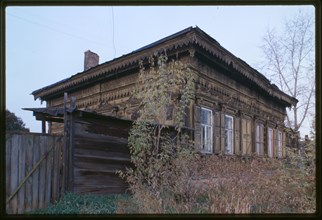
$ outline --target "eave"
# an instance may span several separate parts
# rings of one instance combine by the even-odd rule
[[[201,48],[209,54],[211,55],[212,59],[219,60],[223,65],[236,71],[249,81],[253,82],[253,83],[275,99],[278,99],[288,107],[296,105],[298,100],[286,94],[270,83],[268,79],[256,70],[251,67],[245,62],[235,56],[223,47],[214,39],[197,27],[190,27],[181,31],[153,43],[115,59],[99,65],[86,71],[78,73],[68,78],[43,88],[37,90],[31,93],[33,94],[35,99],[47,100],[59,94],[89,85],[101,80],[107,80],[112,77],[126,72],[130,72],[138,68],[138,64],[139,60],[144,60],[153,54],[173,51],[177,51],[179,53],[183,53],[192,48]]]

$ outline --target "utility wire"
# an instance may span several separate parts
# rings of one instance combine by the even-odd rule
[[[105,45],[105,43],[101,42],[94,41],[83,37],[72,34],[59,30],[55,28],[53,28],[47,25],[32,21],[33,20],[26,19],[16,15],[9,13],[5,13],[11,16],[24,21],[35,25],[40,26],[49,30],[66,35],[70,37],[77,38],[81,40],[82,40],[98,44],[103,45]]]

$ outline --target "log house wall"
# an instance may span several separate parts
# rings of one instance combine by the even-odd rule
[[[213,149],[214,153],[224,152],[225,131],[224,130],[224,119],[225,113],[234,117],[234,154],[251,154],[255,152],[255,132],[256,120],[260,119],[264,125],[270,123],[274,130],[274,134],[277,134],[277,126],[283,122],[286,114],[285,109],[259,93],[220,72],[215,68],[206,64],[203,60],[196,57],[187,56],[181,58],[181,61],[188,63],[190,68],[194,72],[196,84],[196,101],[192,101],[192,105],[209,108],[213,111]],[[69,96],[76,96],[76,107],[79,109],[90,109],[102,114],[119,117],[125,119],[133,119],[133,116],[137,110],[138,103],[131,102],[130,96],[137,80],[137,73],[133,73],[110,81],[98,83],[85,89],[70,93]],[[48,107],[58,107],[63,105],[61,97],[48,101]],[[53,123],[50,126],[50,133],[58,133],[61,129],[61,125]],[[193,107],[190,107],[189,112],[191,112],[189,120],[193,126],[192,122],[196,120]],[[283,132],[283,147],[285,144],[285,135]],[[267,155],[267,145],[264,144],[265,148],[264,150]],[[273,155],[277,155],[276,147]],[[117,112],[113,107],[118,107]],[[263,143],[267,143],[266,137]],[[274,145],[278,142],[275,139]],[[267,130],[267,126],[265,126],[265,131]],[[198,141],[199,137],[194,141]],[[171,124],[171,119],[168,123]]]

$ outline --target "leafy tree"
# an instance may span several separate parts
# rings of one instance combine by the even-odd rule
[[[296,106],[292,106],[287,115],[286,121],[287,125],[297,131],[298,131],[310,114],[310,110],[314,109],[315,82],[314,71],[315,67],[314,56],[314,45],[313,18],[309,15],[304,14],[300,12],[295,17],[290,20],[286,20],[283,32],[279,33],[274,29],[268,29],[266,34],[263,39],[262,49],[266,59],[264,62],[265,64],[263,68],[277,83],[281,90],[299,100]]]
[[[29,129],[25,127],[25,124],[20,117],[17,117],[14,113],[9,111],[10,110],[6,110],[6,131],[22,131],[29,132]]]
[[[187,197],[187,193],[182,192],[185,190],[184,184],[189,188],[189,183],[183,183],[179,180],[190,179],[188,162],[195,156],[194,144],[182,130],[184,123],[185,110],[194,96],[194,85],[193,74],[188,66],[179,61],[169,61],[166,55],[156,55],[149,58],[148,63],[140,62],[140,70],[136,89],[133,95],[133,98],[140,101],[140,105],[137,119],[134,123],[128,140],[131,154],[131,160],[135,167],[134,169],[128,169],[125,173],[120,172],[121,177],[125,178],[128,183],[136,201],[142,201],[142,212],[146,212],[159,213],[171,206],[167,203],[169,199],[179,195]],[[174,127],[167,125],[167,118],[169,114],[173,114]]]

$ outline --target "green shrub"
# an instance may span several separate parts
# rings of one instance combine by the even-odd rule
[[[51,205],[44,209],[40,209],[33,211],[27,214],[51,214],[53,215],[68,214],[80,215],[85,214],[115,214],[117,207],[117,202],[120,198],[125,199],[129,196],[127,195],[105,195],[107,196],[89,194],[79,195],[69,192],[62,196],[61,200]]]

